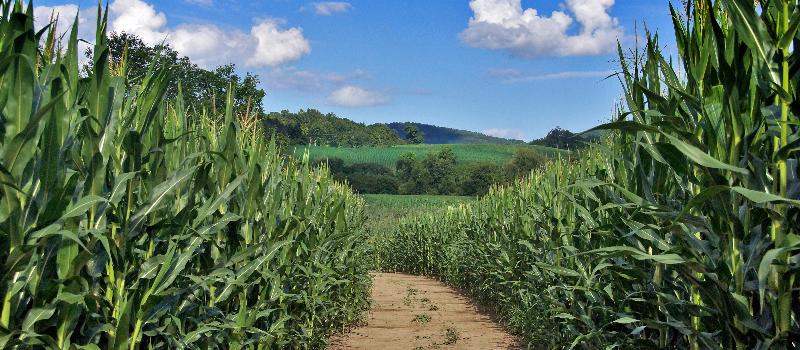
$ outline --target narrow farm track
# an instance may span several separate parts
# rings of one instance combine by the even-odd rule
[[[372,307],[366,325],[332,339],[330,348],[335,350],[356,349],[404,350],[421,349],[519,349],[516,339],[507,333],[487,316],[479,313],[467,298],[439,282],[429,278],[395,273],[377,273],[373,275]]]

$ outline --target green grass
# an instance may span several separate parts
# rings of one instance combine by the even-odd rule
[[[347,164],[364,163],[379,164],[393,169],[396,162],[402,154],[413,153],[417,155],[418,159],[424,157],[430,153],[438,152],[445,147],[450,147],[460,163],[484,163],[503,164],[510,160],[517,148],[528,148],[541,152],[548,157],[553,157],[558,154],[567,154],[568,152],[547,147],[528,145],[496,145],[492,144],[470,145],[464,144],[442,145],[421,145],[404,145],[389,147],[361,147],[357,148],[343,147],[311,146],[299,146],[294,149],[295,156],[302,157],[305,152],[309,152],[310,159],[315,160],[331,158],[340,158]]]

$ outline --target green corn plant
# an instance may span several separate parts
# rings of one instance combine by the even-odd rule
[[[525,337],[533,348],[697,348],[742,349],[797,348],[799,339],[797,282],[800,218],[800,189],[798,155],[800,105],[797,98],[800,10],[796,1],[686,0],[684,9],[671,8],[678,51],[676,58],[663,55],[658,34],[647,32],[644,44],[628,52],[619,47],[620,78],[624,91],[624,106],[613,120],[597,129],[609,130],[608,139],[589,150],[573,154],[506,188],[496,188],[476,204],[453,207],[444,213],[411,217],[381,245],[383,268],[431,275],[464,289],[482,303],[497,310],[515,332]]]
[[[197,348],[253,349],[310,348],[323,347],[329,334],[358,319],[369,303],[369,250],[362,239],[363,201],[342,184],[334,182],[326,169],[312,169],[306,163],[283,159],[258,124],[233,114],[232,91],[228,91],[227,108],[219,115],[207,112],[189,114],[180,92],[174,100],[164,96],[173,81],[168,69],[151,68],[140,84],[127,88],[125,59],[118,65],[111,65],[106,35],[107,12],[100,7],[89,72],[79,70],[77,22],[62,41],[57,21],[38,31],[33,27],[33,3],[3,1],[0,19],[0,224],[0,300],[0,347],[13,349],[34,348],[86,349]]]

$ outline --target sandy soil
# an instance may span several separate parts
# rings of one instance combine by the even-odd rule
[[[404,350],[423,349],[519,349],[515,338],[507,333],[487,316],[479,313],[467,298],[437,281],[425,277],[388,273],[378,273],[373,275],[372,309],[367,319],[368,324],[332,339],[330,348],[335,350],[352,349]]]

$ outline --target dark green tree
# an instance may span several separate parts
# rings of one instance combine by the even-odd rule
[[[428,172],[430,179],[430,185],[428,189],[428,194],[448,195],[457,194],[456,177],[456,164],[457,160],[453,151],[450,147],[446,147],[437,153],[429,153],[423,162],[423,166]]]
[[[585,147],[589,140],[585,139],[579,135],[563,128],[557,127],[549,131],[547,135],[543,138],[531,141],[530,144],[562,149],[566,149],[573,150]]]
[[[331,113],[326,114],[314,109],[308,109],[293,113],[288,111],[274,112],[267,114],[263,120],[269,135],[273,133],[283,135],[287,138],[292,145],[301,145],[310,144],[347,147],[378,146],[390,146],[404,143],[386,124],[374,124],[369,126],[339,117]]]
[[[206,110],[215,114],[221,113],[228,90],[232,85],[234,89],[234,110],[236,114],[244,117],[264,115],[263,99],[266,95],[265,91],[259,87],[260,81],[258,76],[248,72],[243,78],[237,74],[235,65],[231,64],[221,66],[211,70],[204,69],[191,62],[189,58],[181,55],[167,44],[149,45],[133,34],[113,32],[109,34],[108,41],[111,65],[120,65],[124,55],[126,60],[129,87],[139,84],[150,68],[151,62],[157,69],[168,66],[174,80],[180,83],[186,104],[197,111]],[[166,94],[167,98],[174,98],[178,92],[178,84],[169,84]],[[86,56],[91,57],[92,51],[87,49]]]
[[[424,141],[424,132],[420,131],[418,127],[411,123],[406,123],[404,126],[404,130],[406,134],[406,140],[411,143],[416,144],[422,144]]]
[[[532,170],[541,167],[548,159],[539,153],[530,149],[522,148],[518,148],[512,158],[504,167],[506,177],[508,181],[528,176]]]
[[[315,161],[316,166],[327,165],[334,179],[349,184],[355,192],[366,194],[398,194],[399,182],[393,171],[383,165],[367,163],[358,163],[347,166],[342,159],[336,157]]]
[[[486,163],[484,164],[475,164],[463,167],[460,172],[463,176],[459,185],[460,190],[460,194],[467,196],[482,196],[487,194],[492,185],[503,182],[503,175],[502,168],[496,164]]]
[[[397,194],[399,186],[397,178],[390,175],[380,175],[368,173],[353,173],[346,178],[354,191],[358,193],[381,194]]]
[[[401,156],[396,163],[396,171],[399,184],[399,194],[421,194],[426,193],[431,183],[430,175],[426,168],[417,159],[415,153],[406,153]]]

